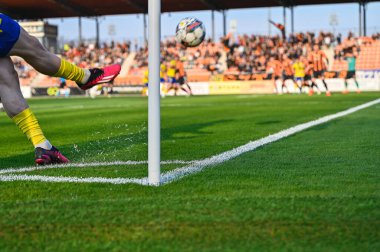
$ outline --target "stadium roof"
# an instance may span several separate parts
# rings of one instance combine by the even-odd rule
[[[21,0],[13,1],[10,0],[1,2],[0,11],[17,19],[33,19],[63,17],[94,16],[122,14],[134,14],[147,12],[148,0],[58,0]],[[162,12],[192,11],[195,10],[209,10],[211,9],[218,10],[244,8],[286,6],[321,4],[346,3],[357,3],[362,0],[162,0]],[[380,0],[363,0],[366,2],[372,2]]]

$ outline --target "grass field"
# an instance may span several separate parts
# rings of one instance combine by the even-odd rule
[[[32,182],[28,181],[0,182],[0,251],[167,251],[265,251],[269,250],[296,251],[380,251],[380,104],[369,108],[313,128],[265,146],[199,173],[160,187],[149,187],[131,184],[124,185]],[[319,96],[254,96],[168,97],[162,101],[162,160],[176,160],[189,161],[207,158],[298,124],[347,109],[380,97],[379,92],[347,95]],[[75,163],[147,160],[147,99],[138,97],[113,98],[34,99],[29,101],[48,138]],[[33,166],[33,149],[12,122],[1,112],[0,117],[0,169]],[[37,175],[82,177],[147,177],[147,164],[130,166],[111,166],[53,169],[24,173]],[[169,164],[162,167],[166,171],[178,168],[179,164]]]

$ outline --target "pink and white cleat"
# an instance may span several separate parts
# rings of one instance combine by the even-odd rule
[[[62,154],[60,152],[57,148],[53,146],[51,150],[47,150],[39,147],[35,148],[35,163],[38,165],[60,164],[69,163],[69,160]]]
[[[77,83],[79,87],[83,90],[87,90],[96,85],[112,82],[119,74],[121,70],[121,66],[119,64],[115,64],[102,68],[103,69],[97,68],[93,68],[88,70],[92,73],[91,74],[87,83],[83,84]]]

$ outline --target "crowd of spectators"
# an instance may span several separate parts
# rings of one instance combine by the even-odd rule
[[[319,34],[309,33],[300,33],[292,34],[285,40],[279,36],[263,36],[249,35],[238,36],[235,40],[230,34],[223,38],[222,37],[222,42],[227,50],[227,63],[228,69],[236,69],[240,72],[253,73],[262,73],[267,71],[268,62],[271,57],[281,60],[285,54],[290,59],[294,61],[302,56],[307,59],[312,49],[313,45],[318,44],[323,50],[335,50],[335,55],[342,56],[348,51],[358,50],[360,47],[360,41],[351,34],[345,39],[342,39],[342,34],[335,35],[331,33],[320,32]]]
[[[380,34],[376,34],[371,37],[355,37],[353,33],[349,33],[347,37],[343,38],[342,34],[335,35],[329,32],[321,32],[317,34],[311,32],[291,34],[285,39],[278,35],[273,36],[251,35],[242,35],[234,36],[230,34],[222,38],[216,43],[210,40],[206,41],[196,48],[190,48],[186,49],[182,47],[173,39],[167,39],[161,43],[161,53],[163,62],[168,62],[178,56],[185,61],[185,67],[188,69],[194,68],[199,69],[205,69],[215,74],[231,71],[237,71],[240,73],[265,73],[268,69],[268,62],[271,57],[281,60],[286,54],[292,61],[302,56],[307,59],[315,43],[325,50],[333,50],[336,59],[342,59],[349,52],[360,52],[360,46],[368,44],[380,39]],[[141,49],[137,52],[135,68],[147,67],[148,62],[148,52],[146,47]]]
[[[111,42],[110,44],[104,43],[98,47],[93,44],[82,44],[76,47],[68,45],[64,45],[64,50],[62,56],[69,61],[75,64],[85,68],[96,67],[102,67],[106,65],[113,64],[122,64],[127,57],[130,51],[130,42],[119,43]]]

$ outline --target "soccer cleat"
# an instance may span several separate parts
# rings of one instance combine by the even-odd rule
[[[91,74],[87,82],[84,84],[77,83],[79,87],[83,90],[86,90],[91,88],[96,85],[112,82],[119,74],[121,70],[121,66],[119,64],[115,64],[102,68],[103,69],[97,68],[89,69],[89,70]]]
[[[331,92],[330,91],[326,91],[326,96],[331,96]]]
[[[62,155],[58,149],[53,146],[51,150],[47,150],[39,147],[35,148],[35,162],[37,165],[41,165],[58,164],[69,163],[69,161],[66,157]]]
[[[348,94],[350,92],[346,89],[341,93],[344,94]]]

